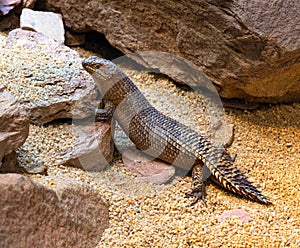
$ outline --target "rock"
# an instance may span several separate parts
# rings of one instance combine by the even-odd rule
[[[163,162],[157,160],[153,160],[148,156],[137,151],[132,150],[128,150],[122,153],[122,159],[125,167],[127,168],[139,178],[144,181],[150,182],[158,184],[163,184],[168,182],[175,174],[175,169],[174,167]]]
[[[14,151],[24,143],[29,133],[29,124],[28,113],[21,106],[13,96],[5,89],[0,82],[0,171],[4,168],[13,168],[16,166],[16,162],[15,155]]]
[[[298,48],[300,43],[299,39],[300,35],[300,29],[293,29],[296,27],[300,27],[299,21],[300,19],[299,14],[300,6],[299,2],[297,2],[290,0],[285,1],[277,0],[272,2],[268,1],[260,1],[256,2],[250,1],[233,1],[230,7],[234,13],[238,15],[241,20],[247,27],[251,27],[253,31],[260,35],[265,35],[270,38],[276,40],[276,42],[280,47],[284,47],[289,50],[294,50]],[[274,12],[275,10],[281,10],[275,13]]]
[[[114,149],[113,136],[113,130],[111,124],[107,122],[106,123],[99,122],[95,123],[89,123],[85,125],[81,122],[80,125],[75,125],[74,129],[74,134],[78,135],[74,145],[75,149],[67,153],[62,155],[62,164],[68,166],[72,166],[80,168],[89,171],[100,171],[112,162]]]
[[[81,60],[78,53],[56,42],[42,34],[30,31],[17,29],[10,32],[5,44],[4,48],[0,50],[1,57],[0,64],[3,63],[3,69],[0,77],[12,94],[25,106],[29,109],[30,115],[30,122],[34,124],[39,125],[61,118],[73,118],[78,119],[85,118],[93,113],[91,106],[97,106],[99,101],[97,99],[98,95],[96,86],[90,76],[82,69]]]
[[[35,182],[24,176],[13,174],[2,174],[0,177],[0,204],[1,208],[0,215],[0,230],[1,236],[0,243],[0,247],[18,247],[22,248],[29,247],[95,247],[99,241],[104,230],[108,227],[109,221],[109,212],[107,203],[96,190],[94,190],[86,185],[65,177],[57,178],[47,177],[48,181],[51,182],[51,189]]]
[[[238,217],[241,222],[248,222],[252,220],[252,219],[246,211],[242,209],[235,209],[231,210],[225,211],[222,213],[221,219],[221,222],[223,222],[227,219],[225,218],[233,218]]]
[[[3,157],[2,161],[0,161],[0,173],[19,173],[36,174],[40,174],[47,175],[47,167],[42,163],[31,165],[25,167],[19,163],[18,159],[18,155],[15,151]]]
[[[26,170],[22,167],[18,165],[17,160],[17,154],[14,150],[13,152],[3,157],[1,161],[0,162],[0,173],[19,173],[26,172]]]
[[[62,15],[58,14],[51,12],[35,11],[28,8],[24,8],[20,17],[20,27],[25,30],[30,30],[42,33],[58,42],[58,43],[63,44],[65,39],[64,36],[64,28],[62,19]]]
[[[59,11],[64,17],[66,26],[76,32],[83,32],[96,31],[104,34],[111,44],[125,53],[130,53],[134,51],[163,51],[180,56],[193,63],[199,67],[217,87],[220,95],[225,98],[238,98],[260,102],[276,102],[300,100],[300,27],[300,2],[291,0],[257,1],[234,0],[230,1],[210,1],[206,0],[194,1],[174,1],[166,0],[159,3],[155,1],[110,1],[100,1],[92,0],[87,4],[81,1],[67,0],[60,1],[46,0],[45,5],[47,10]],[[156,66],[160,68],[170,68],[164,72],[173,77],[182,72],[181,68],[172,67],[162,62]]]

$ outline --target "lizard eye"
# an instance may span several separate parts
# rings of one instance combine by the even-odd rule
[[[95,64],[95,68],[98,69],[104,66],[102,65],[104,64]]]

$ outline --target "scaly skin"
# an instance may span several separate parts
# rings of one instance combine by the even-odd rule
[[[192,204],[201,198],[204,200],[205,194],[205,181],[209,177],[215,182],[228,190],[247,198],[265,204],[272,204],[247,178],[240,170],[233,165],[233,160],[227,151],[223,148],[219,148],[215,146],[205,137],[193,130],[171,118],[164,115],[154,108],[146,99],[131,80],[127,77],[123,71],[110,61],[93,56],[83,61],[83,66],[86,71],[90,73],[96,83],[106,105],[115,106],[114,116],[125,132],[136,146],[146,153],[183,169],[188,170],[192,167],[193,191],[185,196],[190,197],[196,197]]]

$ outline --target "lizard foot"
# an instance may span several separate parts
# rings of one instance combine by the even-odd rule
[[[96,122],[106,122],[110,117],[110,115],[108,114],[106,109],[95,109],[95,116]]]
[[[96,122],[106,122],[110,117],[111,119],[112,113],[111,115],[111,110],[109,109],[102,108],[102,100],[99,104],[98,108],[97,108],[92,104],[88,102],[86,103],[87,107],[90,111],[94,111],[95,119]]]
[[[96,108],[95,111],[96,122],[104,122],[111,118],[112,118],[115,108],[115,107],[112,102],[108,101],[106,103],[104,108]],[[101,105],[98,106],[101,107]]]
[[[192,192],[188,193],[185,194],[185,198],[190,198],[194,197],[194,200],[187,206],[189,207],[193,206],[196,203],[201,199],[205,206],[207,206],[207,204],[205,199],[206,195],[205,186],[204,183],[201,188],[201,190],[197,190],[193,189]]]

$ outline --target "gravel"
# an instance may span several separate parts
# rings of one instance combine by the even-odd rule
[[[18,159],[19,163],[24,167],[31,170],[37,166],[44,166],[47,168],[54,166],[58,166],[62,162],[61,157],[63,154],[71,150],[74,150],[74,144],[76,139],[76,135],[72,132],[72,128],[71,123],[61,123],[57,122],[57,123],[48,124],[40,126],[30,125],[29,135],[24,144],[19,148],[17,150],[19,154]]]
[[[58,165],[60,152],[72,148],[71,123],[55,123],[43,127],[31,126],[29,140],[19,149],[19,159],[24,165],[26,156],[31,156],[31,160],[44,163],[48,166],[48,172],[49,176],[62,175],[78,179],[89,184],[101,192],[110,204],[110,226],[105,232],[97,247],[235,247],[300,247],[300,195],[299,191],[300,183],[300,144],[300,103],[266,106],[257,110],[249,111],[228,109],[225,113],[227,122],[235,125],[235,140],[229,149],[232,154],[237,154],[236,165],[246,172],[250,177],[275,204],[266,206],[244,199],[239,198],[213,185],[208,186],[207,207],[200,202],[192,207],[187,207],[191,200],[184,198],[184,194],[190,190],[191,178],[187,177],[179,180],[170,185],[156,185],[139,181],[124,168],[119,158],[115,159],[114,165],[99,173],[93,173]],[[189,125],[196,125],[201,128],[208,125],[207,119],[201,117],[205,108],[203,102],[196,100],[199,96],[175,88],[169,80],[145,73],[136,73],[128,72],[146,94],[155,102],[159,102],[163,98],[157,90],[158,86],[166,92],[178,98],[174,92],[178,92],[187,98],[187,105],[195,109],[198,114],[183,113],[176,100],[173,105],[171,101],[163,105],[162,111],[172,114]],[[241,222],[236,219],[227,219],[221,224],[220,219],[223,212],[232,209],[243,209],[248,212],[252,220],[248,222]],[[35,180],[51,187],[51,181],[48,176],[36,175],[27,175]],[[23,75],[11,71],[14,77],[13,82]]]

